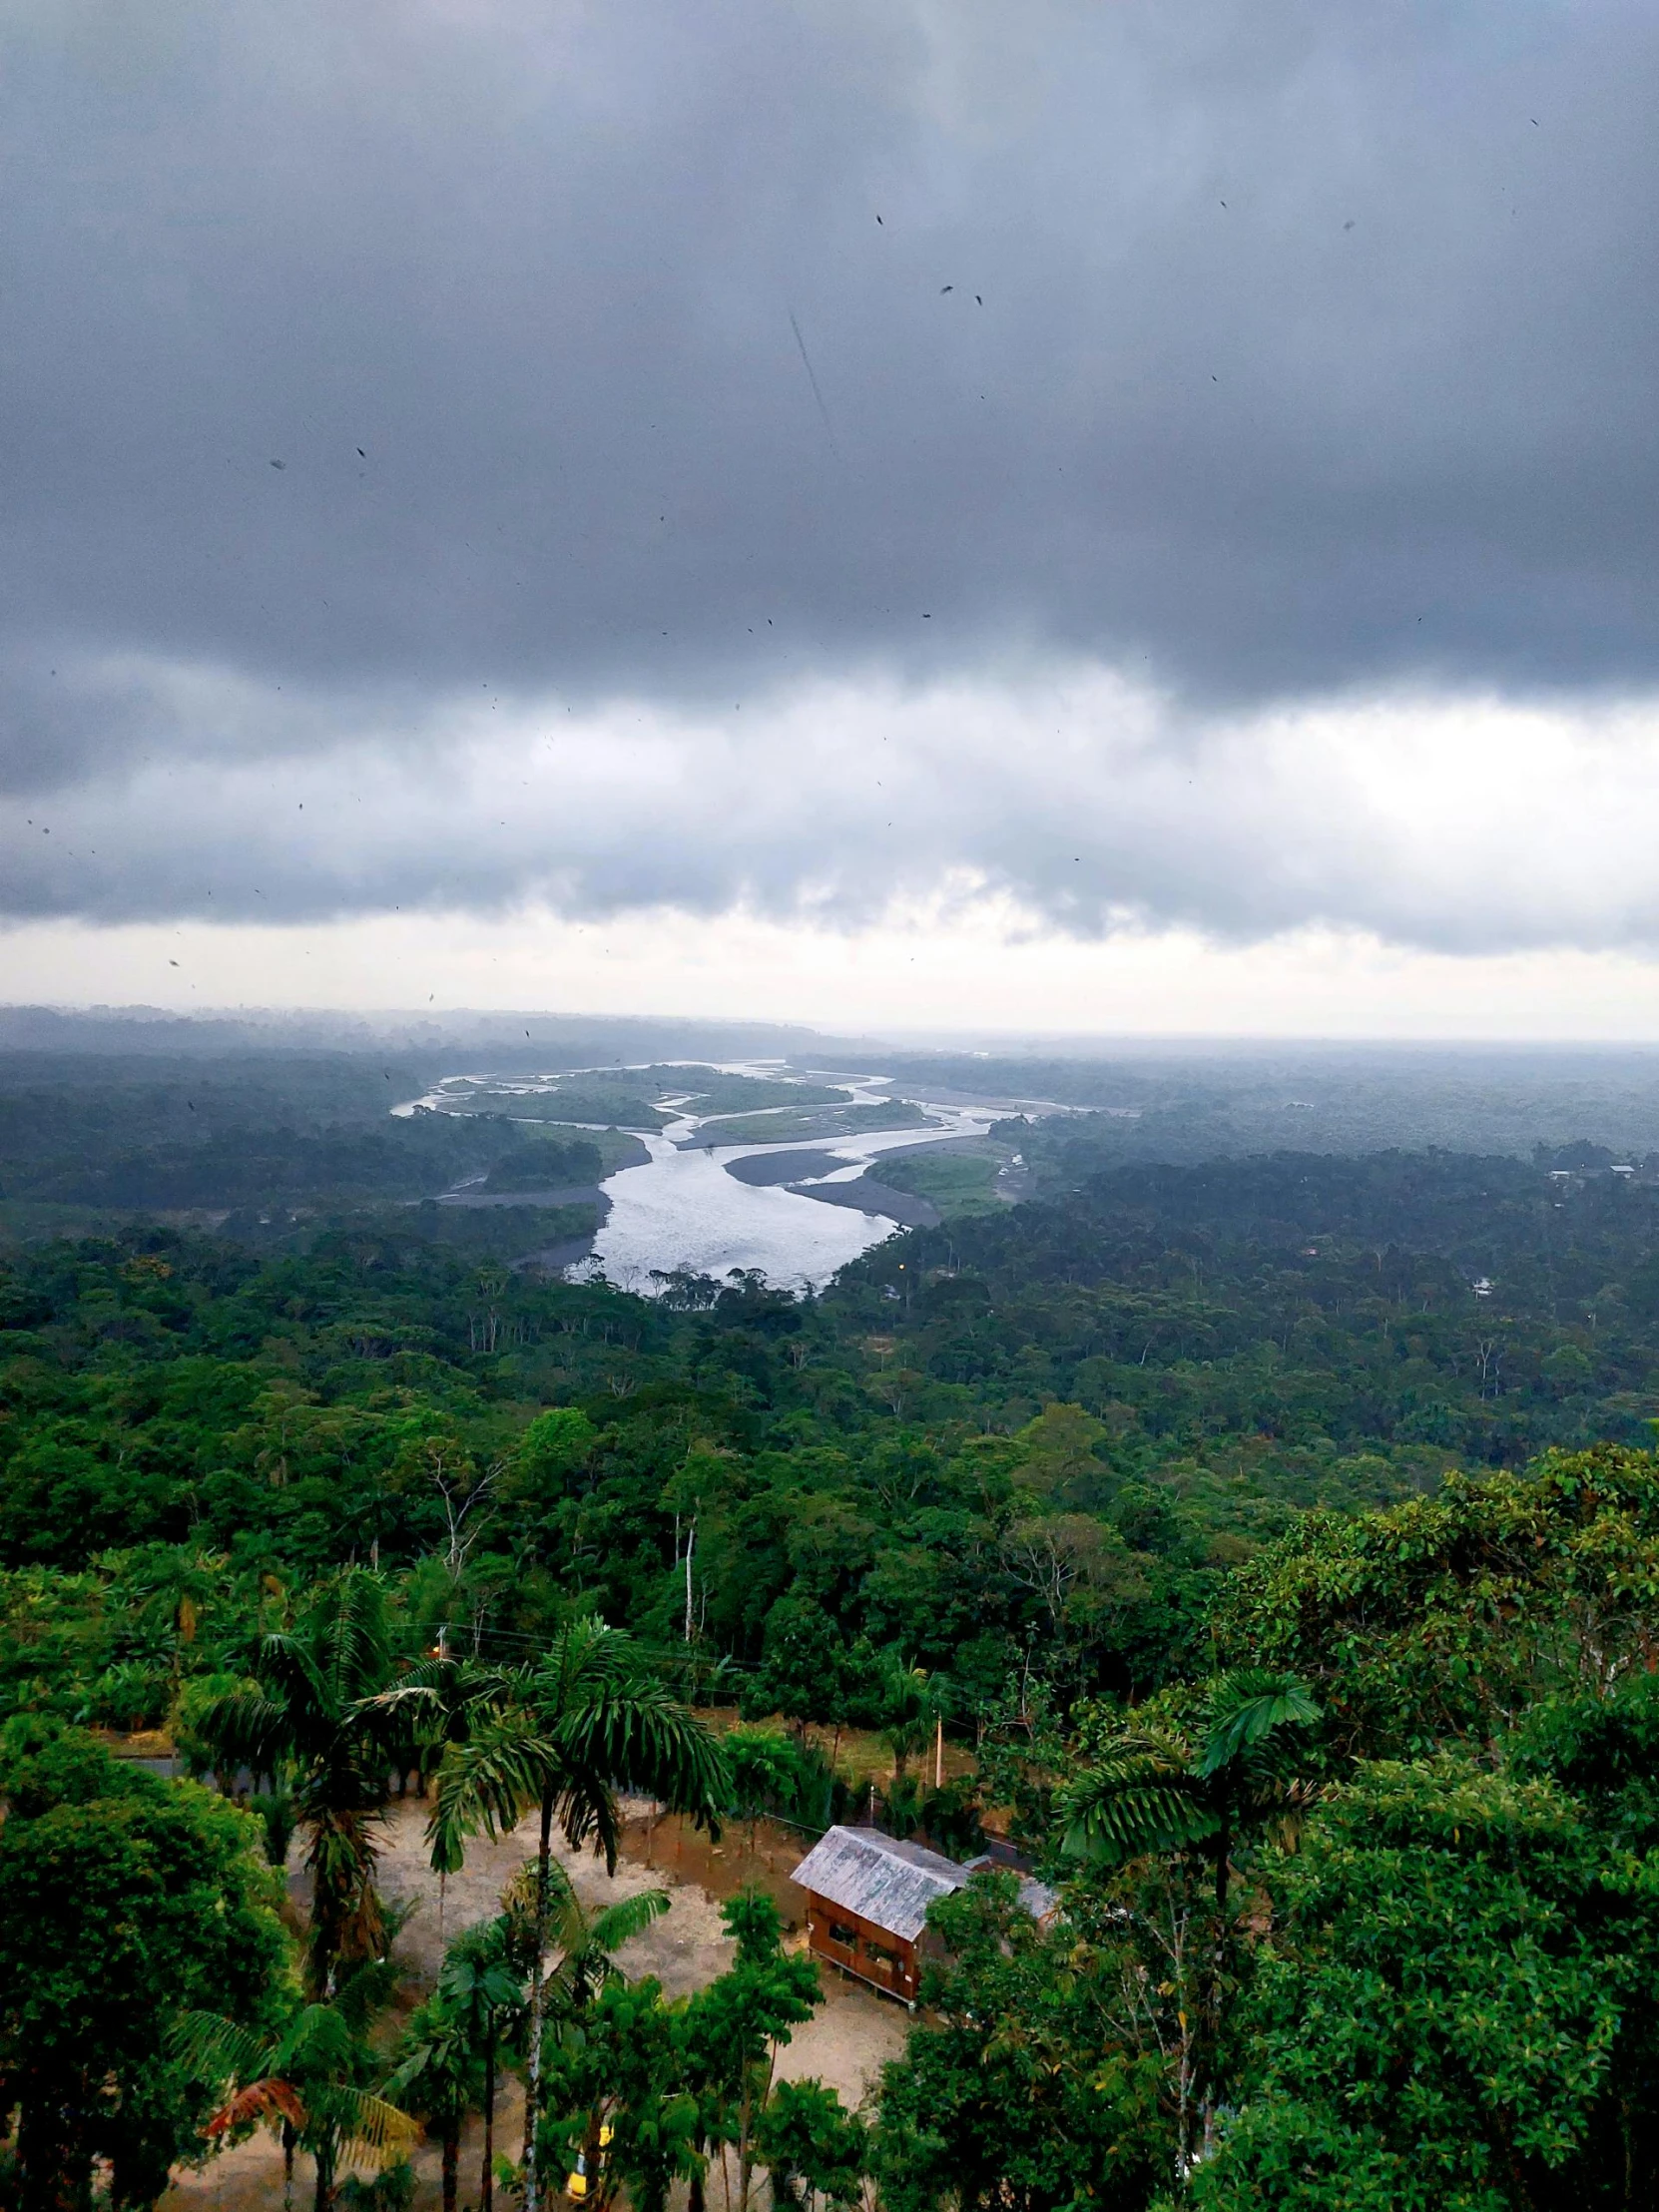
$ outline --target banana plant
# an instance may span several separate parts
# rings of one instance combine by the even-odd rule
[[[184,2015],[173,2035],[174,2054],[222,2099],[203,2129],[209,2140],[219,2145],[262,2123],[273,2127],[282,2145],[284,2173],[283,2209],[291,2212],[295,2150],[310,2154],[315,2164],[314,2212],[328,2212],[341,2163],[358,2158],[381,2166],[406,2153],[419,2133],[414,2119],[389,2098],[367,2086],[374,2067],[364,2034],[368,2019],[390,1995],[389,1969],[369,1965],[346,1974],[334,1999],[299,2003],[276,2035],[241,2028],[213,2013],[198,2010]]]

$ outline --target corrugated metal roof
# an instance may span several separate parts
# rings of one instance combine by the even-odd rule
[[[890,1838],[873,1829],[830,1828],[793,1873],[796,1884],[904,1940],[913,1941],[921,1932],[929,1906],[937,1899],[963,1887],[969,1878],[964,1869],[925,1848]]]
[[[1029,1877],[1021,1877],[1019,1884],[1019,1901],[1024,1910],[1039,1924],[1046,1922],[1056,1913],[1059,1901],[1055,1892],[1048,1886]]]
[[[1057,1910],[1058,1898],[1053,1890],[1017,1868],[1010,1869],[987,1852],[964,1864],[962,1871],[967,1876],[990,1868],[1016,1872],[1018,1876],[1018,1897],[1021,1907],[1039,1924],[1048,1920]]]
[[[930,1903],[964,1887],[974,1873],[995,1864],[987,1855],[961,1866],[919,1845],[894,1839],[872,1829],[832,1827],[795,1869],[792,1879],[798,1886],[908,1941],[920,1935]],[[1054,1914],[1058,1901],[1053,1890],[1027,1876],[1020,1876],[1018,1894],[1021,1907],[1041,1924]]]

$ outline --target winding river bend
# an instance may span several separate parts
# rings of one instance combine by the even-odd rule
[[[825,1282],[835,1270],[893,1232],[897,1225],[891,1217],[804,1195],[815,1188],[851,1184],[882,1152],[986,1132],[993,1113],[928,1103],[935,1126],[863,1131],[858,1136],[763,1145],[721,1145],[718,1135],[720,1117],[687,1118],[644,1140],[653,1157],[648,1165],[622,1171],[602,1186],[613,1207],[595,1242],[593,1263],[618,1287],[649,1291],[653,1271],[682,1270],[721,1278],[734,1269],[757,1269],[773,1284],[795,1288]],[[727,1172],[735,1161],[788,1154],[834,1157],[834,1168],[799,1179],[799,1188],[750,1182]],[[888,1101],[880,1078],[839,1076],[860,1106]],[[725,1072],[772,1073],[776,1071],[745,1066]]]
[[[733,1270],[757,1270],[779,1287],[818,1285],[899,1226],[890,1215],[805,1194],[852,1184],[885,1152],[982,1135],[1005,1106],[991,1102],[963,1105],[918,1098],[930,1119],[920,1126],[873,1127],[851,1136],[802,1137],[768,1143],[721,1143],[721,1124],[745,1116],[684,1114],[657,1133],[639,1133],[650,1160],[610,1175],[600,1187],[610,1207],[587,1258],[569,1268],[572,1276],[597,1272],[619,1287],[650,1294],[656,1276],[679,1271],[721,1278]],[[874,1073],[814,1070],[811,1079],[844,1087],[852,1104],[866,1109],[895,1104],[887,1078]],[[454,1086],[478,1080],[456,1076],[398,1111],[408,1113],[416,1103],[441,1111],[455,1109]],[[779,1063],[723,1063],[720,1073],[779,1079]],[[747,1177],[728,1172],[736,1162],[758,1163]],[[540,1087],[519,1077],[512,1087],[526,1093]],[[789,1181],[767,1179],[771,1165]],[[614,1066],[601,1072],[613,1080],[621,1071]]]

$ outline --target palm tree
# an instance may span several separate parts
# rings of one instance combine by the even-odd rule
[[[494,1837],[510,1832],[533,1806],[540,1814],[532,1914],[524,2212],[539,2212],[534,2131],[539,2107],[542,2032],[546,2001],[544,1961],[553,1934],[554,1881],[551,1839],[555,1819],[572,1849],[591,1842],[614,1874],[620,1841],[617,1792],[637,1788],[714,1829],[729,1795],[725,1765],[713,1737],[647,1670],[634,1640],[590,1615],[563,1627],[538,1665],[489,1678],[465,1740],[450,1743],[443,1757],[428,1831],[433,1869],[443,1875],[462,1867],[466,1839],[481,1830]]]
[[[881,1654],[877,1674],[881,1740],[893,1758],[895,1783],[903,1783],[909,1759],[924,1749],[932,1739],[944,1709],[936,1686],[929,1680],[926,1670],[910,1665],[894,1647]]]
[[[607,1982],[625,1977],[614,1956],[671,1908],[670,1896],[661,1888],[642,1891],[589,1914],[581,1903],[563,1865],[555,1858],[548,1867],[547,1950],[557,1950],[558,1964],[544,1976],[543,2013],[563,2022],[577,2018]],[[526,1953],[533,1939],[539,1870],[527,1865],[504,1893],[505,1921]]]
[[[1192,1853],[1208,1866],[1214,1897],[1213,1935],[1199,1979],[1190,2090],[1181,2097],[1177,2173],[1184,2180],[1197,2154],[1190,2123],[1201,2121],[1206,2137],[1212,2122],[1231,1930],[1228,1908],[1234,1853],[1243,1840],[1292,1833],[1319,1792],[1304,1732],[1322,1716],[1308,1689],[1294,1676],[1241,1669],[1214,1678],[1204,1703],[1204,1736],[1196,1743],[1175,1726],[1125,1728],[1106,1742],[1061,1798],[1064,1854],[1099,1868],[1117,1867],[1153,1854]]]
[[[294,2149],[305,2150],[315,2161],[315,2212],[328,2212],[340,2161],[357,2156],[385,2164],[411,2145],[416,2132],[410,2116],[364,2085],[372,2062],[364,2037],[367,2020],[388,1998],[393,1975],[382,1963],[347,1970],[332,2001],[298,2003],[276,2034],[242,2028],[212,2013],[196,2012],[184,2016],[174,2036],[174,2051],[201,2080],[219,2089],[223,2100],[203,2131],[217,2141],[260,2121],[274,2126],[283,2146],[285,2212],[291,2212]]]
[[[244,1765],[262,1774],[291,1773],[296,1820],[308,1839],[305,1863],[313,1882],[309,1977],[312,1993],[326,1999],[342,1966],[382,1955],[385,1939],[384,1914],[374,1883],[377,1853],[373,1836],[387,1800],[396,1732],[393,1717],[378,1703],[391,1669],[383,1585],[377,1573],[352,1567],[331,1578],[315,1593],[292,1630],[264,1636],[256,1657],[253,1683],[214,1701],[198,1725],[224,1774]]]
[[[450,2011],[439,1991],[412,2013],[401,2044],[401,2060],[385,2084],[386,2094],[420,2118],[440,2143],[443,2212],[456,2212],[460,2136],[467,2116],[482,2099],[482,2053],[468,2031],[467,2019]]]
[[[465,1931],[447,1949],[437,1984],[437,1999],[472,2049],[481,2054],[483,2135],[479,2212],[493,2212],[493,2128],[499,2054],[521,2025],[524,2012],[523,1973],[508,1914]]]
[[[1072,1858],[1111,1867],[1151,1852],[1196,1848],[1213,1861],[1217,1910],[1226,1908],[1233,1843],[1243,1832],[1294,1822],[1314,1794],[1300,1733],[1322,1714],[1306,1687],[1293,1676],[1238,1669],[1217,1677],[1208,1691],[1203,1744],[1197,1750],[1176,1730],[1124,1729],[1065,1792],[1063,1850]]]

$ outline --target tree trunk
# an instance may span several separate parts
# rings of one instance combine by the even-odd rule
[[[1198,2058],[1198,2110],[1203,2150],[1209,2149],[1214,2127],[1228,1943],[1227,1917],[1230,1880],[1231,1824],[1225,1818],[1217,1842],[1217,1861],[1215,1883],[1215,1929],[1200,1996],[1201,2031]]]
[[[456,2212],[459,2146],[459,2130],[452,2127],[445,2131],[441,2147],[442,2199],[443,2212]]]
[[[613,2175],[603,2155],[602,2145],[603,2125],[603,2107],[595,2109],[585,2136],[583,2154],[589,2189],[589,2200],[596,2212],[608,2212],[614,2193]]]
[[[535,2140],[539,2106],[544,1998],[544,1955],[547,1938],[551,1841],[554,1798],[551,1789],[544,1791],[541,1808],[530,2009],[523,2172],[524,2176],[523,2212],[539,2212],[539,2177],[537,2169]]]
[[[17,2117],[16,2154],[17,2203],[23,2212],[75,2212],[92,2201],[92,2160],[90,2152],[78,2154],[74,2138],[80,2131],[80,2103],[55,2109],[50,2100],[26,2096]]]
[[[479,2212],[493,2212],[493,2127],[496,2096],[496,2041],[493,2030],[486,2039],[483,2126],[482,2169],[480,2184]]]
[[[755,2168],[754,2145],[754,2129],[756,2120],[770,2099],[777,2052],[776,2044],[769,2049],[765,2079],[759,2083],[759,2097],[755,2096],[757,2084],[753,2078],[746,2077],[740,2104],[740,2160],[738,2212],[749,2212]]]
[[[283,2157],[283,2212],[292,2212],[293,2171],[294,2167],[295,2132],[292,2122],[284,2118],[281,2128],[281,2141]]]

